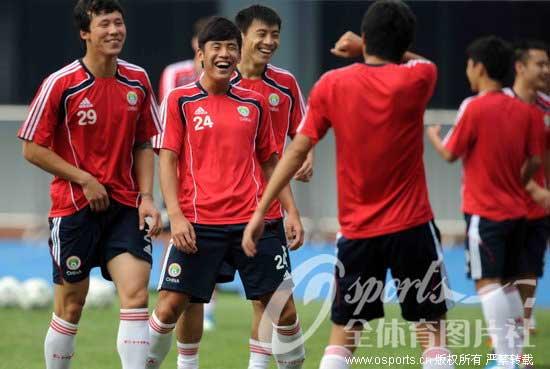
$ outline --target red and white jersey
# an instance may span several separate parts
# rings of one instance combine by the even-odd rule
[[[209,95],[198,82],[174,89],[168,95],[161,107],[161,119],[163,123],[163,133],[153,140],[156,148],[170,150],[178,154],[179,203],[183,213],[192,223],[205,224],[236,224],[248,222],[256,207],[264,189],[262,177],[256,167],[270,158],[277,150],[271,127],[269,110],[266,99],[256,92],[233,86],[223,95]]]
[[[268,101],[271,120],[273,130],[278,152],[283,155],[286,143],[287,137],[294,137],[305,112],[305,107],[300,89],[296,78],[289,72],[283,69],[267,64],[263,73],[261,79],[251,79],[243,78],[241,74],[237,71],[231,82],[234,85],[255,91],[264,96]],[[266,215],[266,219],[280,219],[284,214],[282,208],[278,200],[274,201]]]
[[[305,117],[297,132],[307,136],[315,143],[323,137],[329,128],[333,127],[336,144],[339,218],[342,234],[351,239],[372,237],[396,232],[428,222],[433,216],[429,201],[423,161],[423,117],[427,104],[433,93],[437,77],[437,68],[433,63],[423,60],[417,60],[402,64],[371,65],[360,63],[331,71],[323,75],[313,88],[309,98]]]
[[[184,86],[197,80],[200,74],[196,72],[194,59],[191,59],[168,65],[163,71],[160,78],[159,89],[159,101],[162,101],[168,94],[171,90],[177,87]]]
[[[125,205],[137,207],[139,199],[139,190],[133,167],[134,162],[133,153],[135,144],[146,142],[161,131],[156,101],[146,71],[138,66],[119,60],[115,77],[109,78],[96,78],[84,65],[81,60],[77,60],[47,77],[41,85],[31,105],[28,116],[18,132],[18,137],[49,148],[69,163],[93,175],[107,190],[111,198]],[[56,217],[69,215],[85,207],[88,203],[79,185],[55,176],[51,185],[51,217]]]
[[[541,126],[534,122],[533,107],[500,91],[492,91],[468,98],[461,104],[455,125],[444,140],[445,148],[463,161],[463,209],[465,213],[479,215],[494,221],[499,221],[527,217],[526,193],[521,182],[521,170],[528,157],[541,156],[543,134],[540,130]]]

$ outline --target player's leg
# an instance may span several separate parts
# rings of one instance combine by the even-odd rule
[[[434,222],[430,222],[388,235],[383,245],[397,289],[397,296],[400,303],[403,317],[406,321],[416,322],[415,327],[416,339],[423,351],[423,368],[453,368],[452,364],[436,359],[442,356],[449,356],[450,352],[446,347],[446,334],[445,323],[446,313],[451,307],[449,284],[444,264],[439,232]]]
[[[342,236],[337,240],[337,257],[343,268],[336,266],[335,271],[335,286],[336,290],[332,304],[331,319],[333,323],[329,340],[320,363],[319,369],[347,369],[351,367],[350,361],[356,348],[359,344],[364,327],[369,321],[384,317],[383,303],[382,299],[387,268],[383,250],[374,239],[358,239],[352,240]]]
[[[51,218],[49,221],[51,233],[49,242],[53,268],[54,294],[54,311],[44,344],[45,360],[47,369],[66,369],[70,367],[75,348],[75,337],[88,290],[90,269],[96,265],[97,249],[100,233],[99,226],[88,207],[74,214],[65,217]]]
[[[177,369],[193,369],[198,368],[199,362],[198,351],[203,331],[203,303],[195,303],[191,302],[184,311],[178,320],[176,327],[177,345],[178,352],[177,363]]]
[[[117,339],[117,348],[123,369],[141,369],[145,364],[149,347],[148,308],[148,289],[152,260],[152,246],[151,239],[147,235],[148,229],[140,230],[138,210],[112,201],[111,205],[105,216],[102,258],[102,271],[105,278],[113,280],[119,296],[120,304],[120,318]]]

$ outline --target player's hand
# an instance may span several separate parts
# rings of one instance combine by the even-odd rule
[[[288,246],[290,250],[295,250],[299,248],[303,245],[304,239],[304,231],[299,214],[300,213],[288,213],[285,222],[285,231],[287,239],[289,242]]]
[[[534,201],[540,206],[544,208],[547,212],[550,211],[550,191],[547,189],[540,187],[539,186],[536,190],[532,191],[531,192],[531,196],[533,200]]]
[[[152,197],[150,196],[144,196],[141,198],[141,202],[138,209],[139,219],[139,229],[142,230],[145,228],[145,222],[147,217],[151,217],[151,221],[149,225],[148,236],[155,237],[159,235],[162,229],[162,225],[160,213],[156,208],[153,201]]]
[[[433,143],[434,139],[438,140],[440,139],[441,131],[441,125],[437,124],[438,125],[431,125],[427,127],[426,132],[426,133],[428,137]]]
[[[107,192],[105,188],[102,184],[98,182],[96,178],[91,175],[82,183],[82,189],[85,197],[88,201],[92,211],[97,212],[105,211],[109,206],[109,197]]]
[[[363,45],[362,40],[360,36],[350,31],[345,32],[335,44],[333,48],[330,50],[333,55],[344,58],[349,58],[358,57],[362,55],[363,49]]]
[[[256,246],[258,242],[264,231],[264,216],[258,213],[259,212],[255,212],[245,228],[242,239],[242,247],[245,254],[249,257],[254,257],[257,252]]]
[[[196,237],[194,229],[191,223],[186,219],[184,215],[180,213],[177,215],[170,218],[171,234],[173,243],[176,248],[181,251],[188,254],[192,254],[198,251],[196,244]]]
[[[313,155],[311,151],[308,154],[306,159],[299,170],[295,173],[294,179],[299,181],[306,182],[306,183],[310,181],[312,177],[313,173]]]

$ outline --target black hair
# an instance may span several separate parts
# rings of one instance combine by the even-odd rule
[[[208,17],[202,17],[196,20],[193,25],[193,37],[198,37],[201,31],[204,27],[209,21],[213,17],[209,16],[206,16]]]
[[[510,75],[513,55],[513,50],[509,43],[495,36],[492,35],[479,38],[473,41],[467,48],[467,56],[475,63],[482,63],[486,70],[489,77],[505,85]]]
[[[280,31],[282,22],[278,14],[271,8],[260,5],[253,5],[240,11],[239,11],[235,18],[235,23],[242,33],[246,34],[250,26],[254,20],[258,20],[268,25],[268,26],[277,25]]]
[[[365,13],[362,20],[361,31],[366,41],[366,50],[367,54],[379,57],[394,62],[401,62],[403,55],[411,46],[415,38],[416,18],[414,14],[411,10],[404,2],[397,0],[379,0],[372,4]]]
[[[528,61],[529,55],[529,50],[541,50],[546,52],[550,57],[550,52],[549,45],[539,40],[525,40],[520,42],[519,42],[514,45],[514,62],[520,61],[524,63]]]
[[[203,28],[198,35],[198,45],[200,49],[204,50],[204,45],[209,41],[225,41],[235,39],[237,42],[239,50],[242,48],[242,42],[241,33],[234,23],[223,17],[212,17]]]
[[[75,25],[78,30],[89,32],[90,31],[91,15],[108,14],[117,11],[124,15],[124,12],[118,0],[78,0],[78,1],[74,8],[73,14]]]

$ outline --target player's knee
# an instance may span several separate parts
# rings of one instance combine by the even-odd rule
[[[257,300],[253,300],[252,303],[253,311],[255,315],[260,316],[264,313],[265,309],[265,308],[264,304],[261,301]]]
[[[72,300],[65,302],[61,313],[60,318],[68,322],[75,324],[79,322],[82,312],[84,306],[85,300],[77,299]]]
[[[296,323],[297,319],[297,315],[296,308],[292,299],[290,299],[284,306],[281,312],[277,325],[286,326],[292,325]]]
[[[176,323],[182,312],[186,308],[187,300],[184,296],[177,293],[168,293],[166,294],[161,294],[155,309],[155,313],[158,319],[162,322],[168,324]]]
[[[120,304],[122,308],[126,309],[141,308],[147,307],[149,294],[147,287],[142,287],[142,288],[119,292]]]

